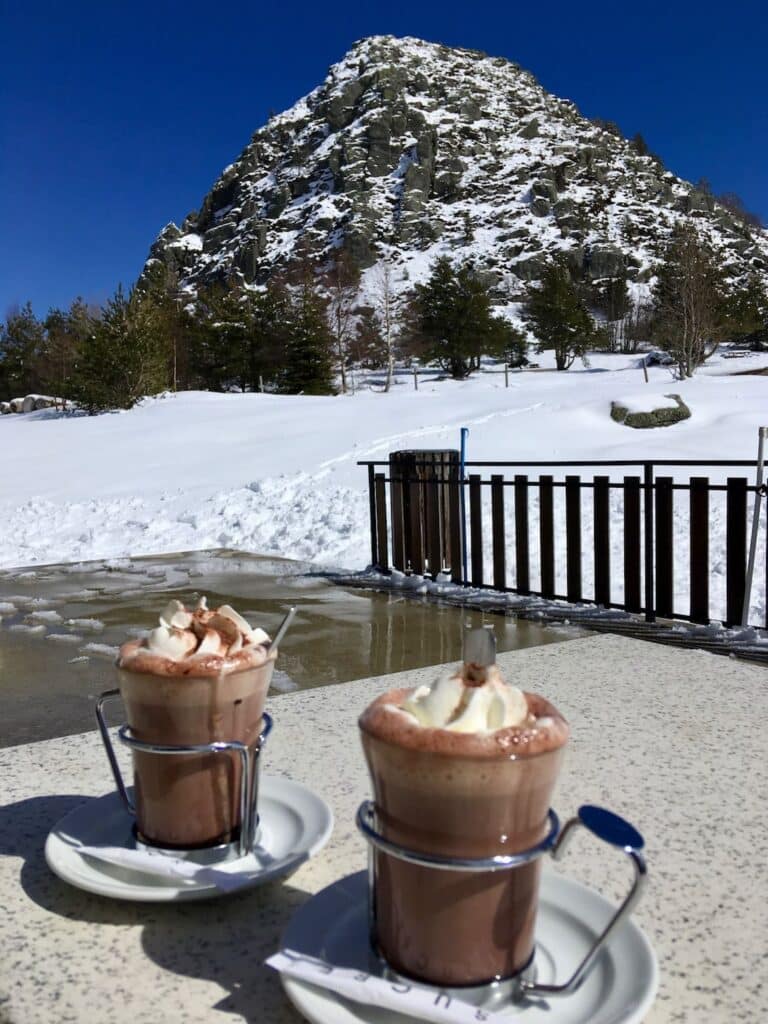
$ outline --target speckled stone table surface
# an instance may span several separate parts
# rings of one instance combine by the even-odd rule
[[[79,801],[110,790],[105,756],[95,732],[0,751],[0,1021],[18,1024],[247,1021],[262,1024],[295,1024],[301,1019],[286,1000],[277,977],[264,965],[295,909],[327,884],[365,865],[365,849],[353,826],[353,811],[369,789],[354,722],[370,698],[406,677],[416,683],[433,678],[435,668],[282,696],[270,702],[275,721],[264,770],[293,777],[321,794],[335,810],[336,828],[327,848],[286,880],[217,901],[179,905],[126,904],[79,892],[50,874],[42,849],[49,829]],[[768,944],[765,797],[767,791],[768,675],[763,668],[699,652],[684,651],[616,637],[597,636],[501,655],[508,679],[549,696],[571,721],[573,735],[555,805],[565,817],[583,802],[603,803],[630,818],[646,835],[651,884],[635,916],[656,949],[662,973],[658,998],[645,1021],[709,1024],[764,1020],[768,1011]],[[567,856],[567,872],[614,898],[621,894],[627,879],[626,863],[582,837]]]

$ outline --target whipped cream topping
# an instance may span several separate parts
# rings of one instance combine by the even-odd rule
[[[526,724],[529,719],[528,701],[522,691],[504,681],[497,667],[492,664],[479,673],[459,673],[440,677],[430,686],[419,686],[400,706],[400,710],[410,716],[418,725],[428,728],[438,728],[458,733],[483,733]]]
[[[135,671],[155,673],[163,675],[189,675],[193,665],[205,675],[217,670],[233,671],[274,659],[276,652],[271,648],[269,635],[260,628],[253,629],[243,617],[227,604],[210,610],[204,596],[191,612],[178,600],[170,601],[160,616],[160,626],[150,631],[143,639],[124,643],[120,650],[118,665]]]
[[[260,628],[253,629],[230,605],[223,605],[216,609],[208,609],[206,598],[201,597],[195,609],[191,612],[178,600],[170,601],[160,616],[160,626],[149,632],[144,644],[148,651],[174,661],[205,655],[231,657],[247,646],[269,644],[270,637]]]

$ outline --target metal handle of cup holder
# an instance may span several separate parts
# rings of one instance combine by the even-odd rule
[[[96,702],[95,713],[101,737],[109,762],[113,777],[122,801],[131,814],[135,814],[135,807],[128,795],[114,750],[104,713],[104,707],[108,702],[120,698],[120,690],[116,688],[101,693]]]
[[[570,994],[579,988],[594,964],[599,953],[610,935],[623,919],[627,917],[640,899],[647,880],[647,867],[641,851],[645,842],[640,834],[629,822],[610,811],[591,805],[582,805],[575,816],[566,823],[551,851],[552,858],[559,861],[565,853],[575,830],[581,825],[602,841],[622,851],[631,861],[634,873],[632,885],[629,892],[568,981],[560,985],[538,984],[534,981],[521,980],[521,994],[525,996],[556,996]]]
[[[244,856],[252,848],[255,835],[258,775],[255,762],[252,769],[248,746],[238,741],[218,741],[202,744],[178,745],[165,745],[141,741],[132,736],[129,724],[124,724],[118,728],[118,741],[134,750],[161,755],[185,755],[211,753],[236,752],[241,762],[240,797],[240,831],[239,852]],[[121,696],[118,688],[103,692],[97,700],[95,712],[100,733],[120,797],[130,813],[135,815],[135,807],[128,795],[110,736],[103,709],[105,704]],[[273,726],[272,717],[265,711],[262,716],[264,725],[254,752],[256,758]]]

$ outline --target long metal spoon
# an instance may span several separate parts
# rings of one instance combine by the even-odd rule
[[[295,615],[297,608],[296,606],[290,606],[288,611],[285,617],[281,623],[277,632],[272,640],[267,646],[268,650],[278,646],[290,625]]]

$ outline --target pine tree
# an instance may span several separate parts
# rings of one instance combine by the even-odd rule
[[[20,397],[40,390],[39,360],[44,350],[45,340],[45,333],[43,325],[34,314],[31,303],[27,302],[23,308],[13,310],[9,313],[0,333],[0,398],[9,399]]]
[[[564,263],[557,261],[548,265],[542,274],[540,286],[532,291],[526,310],[526,318],[538,341],[539,351],[554,350],[557,371],[567,370],[578,356],[583,357],[594,337],[594,324],[571,278],[570,272]]]
[[[281,382],[281,390],[287,393],[319,395],[334,393],[331,355],[333,342],[328,325],[327,303],[314,286],[309,274],[305,273],[303,279],[291,297],[285,367]]]
[[[194,315],[190,317],[192,336],[190,344],[190,375],[195,387],[224,391],[235,388],[245,391],[256,391],[261,387],[271,390],[279,389],[284,366],[291,311],[290,297],[284,284],[273,278],[264,289],[258,290],[243,286],[231,288],[219,283],[199,290]]]
[[[692,225],[683,223],[674,230],[665,254],[664,262],[659,269],[653,293],[654,305],[654,335],[676,361],[681,378],[693,376],[696,369],[717,350],[723,330],[724,321],[721,279],[713,254]]]
[[[637,154],[642,157],[650,155],[650,150],[642,134],[638,132],[632,137],[631,144]]]
[[[141,397],[161,391],[167,384],[167,352],[153,304],[144,297],[134,294],[127,298],[120,288],[105,305],[99,318],[94,320],[91,331],[81,346],[72,380],[73,398],[90,413],[113,409],[130,409]]]
[[[377,311],[370,307],[362,307],[359,312],[352,351],[355,361],[368,369],[379,370],[387,365],[386,347],[383,335],[381,323]]]
[[[65,399],[71,398],[72,380],[80,350],[92,331],[93,327],[93,315],[82,298],[77,297],[67,311],[50,309],[44,324],[46,335],[43,353],[40,360],[40,379],[43,390],[48,394]]]
[[[245,379],[248,388],[254,392],[261,385],[275,389],[279,383],[280,374],[285,361],[285,355],[289,334],[288,328],[291,312],[290,296],[284,286],[278,281],[270,281],[264,290],[256,293],[249,292],[246,301],[245,359],[246,367]]]
[[[168,384],[173,391],[188,389],[193,383],[192,351],[196,329],[196,324],[186,307],[190,300],[180,288],[179,272],[158,261],[145,268],[134,297],[152,306],[159,336],[166,350]]]
[[[426,360],[435,362],[457,379],[464,378],[479,367],[481,355],[503,356],[511,342],[513,329],[507,321],[493,315],[489,288],[481,281],[470,262],[454,267],[448,257],[440,257],[435,261],[430,278],[425,285],[416,285],[409,307],[410,331],[410,352],[421,354]]]
[[[198,293],[190,350],[191,376],[195,386],[218,391],[228,390],[234,388],[246,389],[248,380],[247,337],[247,312],[241,293],[219,282],[200,289]]]
[[[731,339],[742,339],[754,334],[768,332],[768,294],[764,283],[759,274],[752,271],[742,286],[731,291],[724,298],[721,309],[723,317],[725,336]]]
[[[504,358],[507,365],[511,368],[518,368],[524,366],[528,363],[527,352],[527,337],[525,332],[514,326],[509,324],[507,330],[507,339],[504,348]]]

